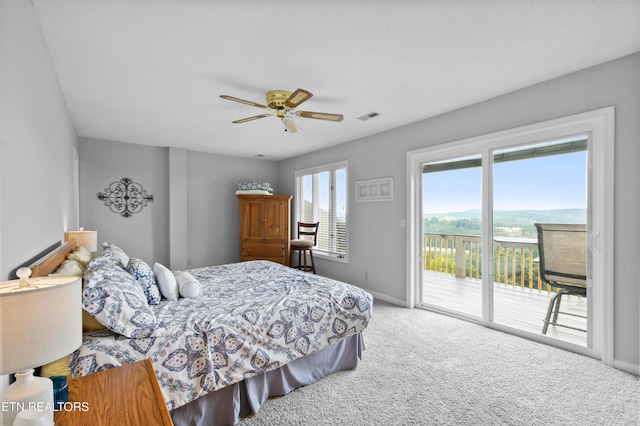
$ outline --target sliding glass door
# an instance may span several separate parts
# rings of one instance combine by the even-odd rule
[[[482,317],[481,246],[482,199],[481,187],[482,155],[473,155],[422,164],[422,238],[423,244],[422,262],[424,266],[421,290],[420,303],[437,308],[452,310],[476,317]]]
[[[552,321],[555,314],[555,304],[552,308],[551,318],[546,318],[551,299],[562,289],[549,284],[542,278],[538,236],[536,224],[557,224],[559,229],[572,229],[573,225],[582,225],[586,233],[587,217],[587,161],[588,135],[530,145],[493,151],[492,196],[494,276],[492,282],[492,316],[494,322],[534,333],[543,333],[551,337],[586,346],[589,311],[587,302],[590,297],[577,294],[587,282],[577,280],[575,292],[557,297],[554,301],[559,304],[556,322],[545,327],[545,321]],[[587,276],[586,237],[575,239],[581,246],[572,248],[568,245],[561,249],[571,253],[560,253],[564,258],[558,265],[569,262],[572,253],[581,253],[580,275]],[[558,284],[564,278],[557,276]],[[553,259],[547,259],[549,264]]]
[[[477,154],[423,163],[421,187],[422,207],[422,277],[419,301],[422,305],[467,316],[486,319],[498,324],[587,346],[588,297],[572,294],[559,296],[557,317],[553,306],[551,318],[546,318],[551,299],[560,289],[545,282],[540,272],[540,257],[536,223],[575,224],[587,225],[587,161],[588,135],[579,136],[527,145],[486,150],[492,161],[483,161],[483,155]],[[487,210],[482,207],[482,187],[487,191]],[[488,262],[491,273],[483,274],[483,261]],[[483,218],[493,218],[483,233]],[[487,238],[490,250],[483,254],[483,242]],[[490,300],[483,312],[483,292]],[[586,238],[577,251],[586,253]],[[586,275],[587,260],[586,256],[582,264]],[[483,168],[488,178],[483,185]],[[545,327],[545,322],[552,322],[553,317],[558,320]]]
[[[408,207],[408,304],[473,320],[494,328],[542,341],[612,362],[612,240],[613,146],[613,109],[605,109],[414,151],[407,154],[409,198]],[[578,241],[560,254],[542,256],[540,249],[542,223],[578,231],[569,237]],[[545,278],[542,269],[550,264],[551,257],[573,267],[569,272],[547,269]],[[568,282],[582,287],[578,291],[564,289]],[[553,237],[545,237],[545,247],[549,247]]]

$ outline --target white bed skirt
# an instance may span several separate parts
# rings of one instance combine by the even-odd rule
[[[310,384],[332,373],[357,367],[358,359],[362,359],[364,343],[360,333],[344,339],[333,345],[294,361],[278,369],[246,379],[243,381],[208,394],[172,411],[171,415],[175,426],[189,425],[206,426],[223,426],[236,424],[244,417],[252,413],[257,413],[264,402],[271,396],[282,396],[299,387]]]

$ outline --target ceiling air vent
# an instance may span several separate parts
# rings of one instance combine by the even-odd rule
[[[381,115],[380,114],[376,112],[372,112],[370,113],[356,118],[362,121],[366,121],[379,115]]]

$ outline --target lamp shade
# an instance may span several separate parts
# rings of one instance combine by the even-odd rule
[[[86,248],[91,252],[97,251],[97,231],[86,231],[81,227],[78,231],[71,231],[65,232],[65,242],[66,242],[74,238],[77,244]]]
[[[82,344],[82,299],[81,278],[73,276],[48,277],[32,278],[26,288],[18,288],[18,280],[0,283],[0,374],[9,374],[39,366],[58,359],[76,350]]]
[[[16,382],[0,392],[0,401],[3,405],[3,409],[0,413],[0,424],[12,425],[17,414],[21,411],[34,409],[46,411],[46,425],[53,425],[54,419],[53,383],[51,379],[33,376],[33,368],[58,359],[76,350],[82,344],[82,313],[81,278],[73,276],[59,276],[28,279],[31,269],[21,268],[16,272],[21,279],[0,283],[0,374],[16,373]]]

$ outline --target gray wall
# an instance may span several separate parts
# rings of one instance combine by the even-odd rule
[[[169,217],[169,182],[168,167],[169,163],[168,148],[152,147],[133,144],[80,137],[78,144],[80,163],[80,225],[86,229],[98,231],[98,243],[106,241],[115,243],[131,256],[140,258],[146,261],[156,260],[167,265],[169,261],[168,221]],[[113,212],[98,199],[97,194],[104,191],[113,182],[119,181],[126,177],[140,184],[144,189],[154,196],[154,201],[140,211],[127,218]]]
[[[73,147],[77,144],[76,134],[51,65],[51,60],[31,3],[23,0],[3,0],[0,4],[0,281],[7,279],[12,271],[25,262],[36,256],[47,247],[60,242],[66,230],[76,228],[75,194],[73,180]],[[0,379],[0,390],[8,384],[8,377],[3,375]]]
[[[277,183],[278,175],[278,163],[268,160],[252,159],[195,152],[188,152],[189,205],[188,210],[190,267],[207,266],[239,261],[239,202],[235,195],[235,185],[237,181],[265,181],[271,183],[276,193],[282,193]]]
[[[140,258],[151,264],[157,261],[177,270],[239,261],[238,202],[235,196],[235,183],[240,180],[262,180],[272,182],[277,192],[277,162],[195,152],[172,148],[155,147],[80,137],[78,147],[80,162],[80,210],[81,226],[98,232],[98,240],[116,243],[130,256]],[[97,198],[97,194],[122,177],[130,178],[154,196],[154,202],[127,219],[112,212]]]
[[[0,279],[7,279],[11,271],[49,246],[61,241],[66,230],[75,229],[76,221],[73,161],[73,150],[77,143],[76,133],[51,64],[51,60],[32,6],[31,2],[19,0],[3,0],[0,4],[0,206]]]
[[[349,189],[353,190],[357,180],[393,176],[395,181],[395,196],[393,202],[355,203],[352,191],[349,199],[349,265],[328,261],[317,261],[321,274],[359,285],[390,300],[405,301],[406,271],[406,244],[405,230],[400,228],[399,220],[406,217],[406,152],[412,150],[615,105],[615,153],[614,318],[614,358],[625,367],[640,368],[640,305],[639,282],[640,270],[637,259],[640,225],[637,214],[640,208],[640,192],[637,188],[640,178],[640,142],[640,52],[627,57],[587,69],[439,116],[359,140],[281,162],[279,170],[279,182],[283,192],[293,192],[295,170],[345,159],[349,161]],[[368,281],[363,277],[368,270]]]

